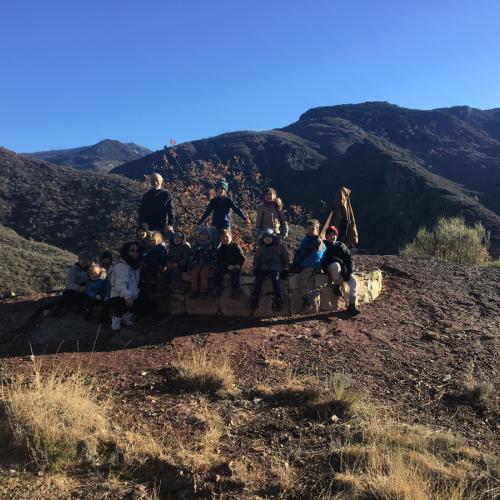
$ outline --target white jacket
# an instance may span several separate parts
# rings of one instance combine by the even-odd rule
[[[111,276],[111,287],[110,298],[119,297],[137,299],[139,292],[140,269],[135,270],[130,267],[124,260],[120,259],[114,266]]]

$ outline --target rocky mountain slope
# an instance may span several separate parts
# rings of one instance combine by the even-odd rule
[[[45,242],[76,253],[83,249],[95,252],[103,248],[114,248],[135,233],[137,208],[143,189],[142,184],[114,175],[107,175],[84,171],[77,171],[71,168],[51,164],[44,161],[16,154],[8,150],[0,148],[0,224],[13,229],[23,237]]]
[[[108,172],[113,168],[119,165],[138,159],[152,152],[149,149],[143,146],[132,143],[125,143],[115,140],[105,139],[93,145],[68,149],[44,151],[27,154],[29,156],[56,164],[70,166],[80,170],[92,170],[100,172]]]
[[[434,224],[440,215],[460,215],[470,222],[482,222],[491,233],[492,252],[497,256],[500,251],[500,109],[485,111],[463,107],[425,111],[406,109],[386,103],[376,102],[310,109],[298,121],[284,128],[263,132],[242,131],[176,145],[176,161],[183,167],[195,160],[210,160],[216,162],[237,162],[248,171],[256,167],[281,193],[288,203],[301,203],[317,216],[324,216],[334,191],[343,184],[352,188],[352,200],[359,222],[361,238],[360,246],[374,253],[393,253],[413,237],[420,226]],[[134,179],[141,179],[154,163],[160,165],[162,156],[170,151],[158,151],[143,158],[116,168],[112,171]]]
[[[3,226],[0,226],[0,284],[0,293],[8,290],[18,294],[24,294],[45,291],[64,286],[67,268],[76,261],[76,256],[68,252],[53,246],[23,238],[14,231]]]

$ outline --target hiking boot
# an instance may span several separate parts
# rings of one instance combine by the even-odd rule
[[[281,311],[283,307],[282,300],[281,298],[276,298],[275,301],[275,311],[277,312]]]
[[[347,310],[346,310],[349,315],[354,316],[355,316],[361,313],[361,311],[357,308],[355,303],[352,303],[348,305]]]
[[[189,296],[191,300],[192,299],[197,299],[198,297],[198,292],[196,291],[192,291]]]
[[[201,292],[199,295],[199,299],[202,300],[207,300],[209,295],[208,292]]]
[[[231,296],[233,300],[238,300],[240,295],[240,291],[239,288],[232,288],[231,292]]]
[[[121,323],[125,326],[130,326],[134,324],[133,317],[132,313],[128,312],[123,315],[121,319]]]
[[[111,329],[114,331],[119,331],[121,328],[121,318],[113,315],[111,325]]]
[[[254,296],[251,300],[251,304],[250,306],[251,310],[257,310],[259,307],[259,302],[258,298],[254,298]]]
[[[338,297],[343,297],[343,292],[340,285],[339,284],[331,283],[330,284],[330,285],[335,296],[336,295]]]

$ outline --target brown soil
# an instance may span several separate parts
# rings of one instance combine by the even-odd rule
[[[273,404],[254,396],[257,382],[277,380],[290,368],[298,375],[326,377],[330,372],[347,371],[354,378],[355,386],[366,393],[369,399],[403,421],[440,427],[463,435],[469,445],[490,452],[496,448],[495,433],[498,429],[494,408],[476,407],[462,398],[464,377],[472,366],[477,380],[495,383],[497,379],[497,345],[500,328],[500,269],[455,265],[434,260],[357,256],[358,267],[366,269],[378,267],[384,272],[384,290],[378,301],[364,307],[360,316],[350,319],[341,313],[272,320],[232,319],[217,317],[154,317],[145,319],[120,335],[121,348],[115,346],[108,329],[101,330],[92,353],[98,323],[86,323],[86,334],[65,342],[38,342],[44,325],[41,309],[54,298],[45,296],[11,299],[0,304],[2,335],[0,369],[4,377],[29,368],[31,351],[46,366],[78,368],[96,379],[103,391],[115,395],[115,420],[132,425],[143,422],[160,432],[166,421],[177,424],[181,433],[190,431],[184,410],[199,401],[199,395],[186,393],[171,381],[169,365],[195,350],[205,349],[209,357],[222,352],[229,354],[241,395],[209,399],[210,408],[219,412],[226,426],[218,450],[225,468],[196,471],[201,496],[221,493],[224,497],[241,498],[257,494],[265,497],[316,498],[329,483],[331,471],[328,465],[327,452],[334,425],[328,419],[320,422],[300,405]],[[254,474],[260,467],[265,471],[276,458],[291,461],[295,476],[293,489],[285,491],[270,487],[259,492],[234,479],[233,464],[252,463]],[[68,491],[76,491],[82,497],[141,498],[141,486],[130,481],[115,493],[106,489],[100,475],[82,471]],[[4,471],[19,475],[18,466],[8,463]],[[36,483],[34,478],[20,481],[24,486]]]

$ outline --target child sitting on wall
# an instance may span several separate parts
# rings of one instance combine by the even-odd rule
[[[264,280],[268,276],[271,278],[275,300],[275,310],[279,312],[282,308],[282,300],[280,284],[280,278],[285,278],[288,273],[289,265],[289,255],[284,245],[271,229],[267,229],[262,232],[254,258],[253,267],[256,279],[252,295],[251,309],[258,309],[261,290]]]
[[[233,201],[227,194],[229,185],[225,180],[219,180],[216,185],[216,196],[211,199],[203,215],[198,222],[198,225],[203,225],[208,218],[212,213],[211,225],[219,232],[223,229],[230,229],[232,221],[231,216],[231,211],[234,211],[247,224],[251,224],[250,220]]]
[[[94,305],[103,305],[106,298],[109,294],[109,283],[106,278],[106,270],[96,263],[92,263],[89,267],[88,274],[89,274],[89,278],[86,284],[86,292],[87,298],[84,309],[85,319],[90,319]]]
[[[148,244],[143,250],[144,274],[143,280],[148,286],[153,287],[155,286],[158,279],[159,274],[166,269],[167,261],[167,250],[165,246],[162,234],[158,231],[153,231],[149,233]]]
[[[320,271],[321,267],[321,259],[325,250],[325,246],[322,241],[319,235],[320,227],[320,222],[316,219],[310,219],[306,225],[306,235],[302,240],[299,247],[295,253],[293,261],[294,267],[297,271],[301,271],[307,268],[312,268],[316,271]]]
[[[232,242],[232,237],[231,232],[227,229],[223,229],[220,234],[220,245],[217,251],[217,267],[215,273],[215,283],[214,294],[216,297],[221,296],[222,290],[222,282],[224,274],[229,273],[231,281],[232,296],[234,300],[239,297],[240,277],[241,269],[245,260],[242,250],[237,243]]]
[[[285,219],[282,200],[278,198],[276,190],[270,187],[269,187],[264,191],[262,204],[257,207],[256,222],[256,232],[257,240],[265,229],[272,229],[281,239],[285,239],[288,235],[288,225]]]
[[[347,312],[352,315],[358,315],[360,312],[356,305],[357,293],[357,283],[353,274],[354,270],[354,266],[350,250],[344,243],[337,241],[338,231],[335,226],[330,226],[326,232],[326,250],[322,258],[321,265],[322,269],[329,277],[333,292],[336,296],[341,297],[343,296],[341,285],[343,281],[347,282],[349,286],[348,305]]]
[[[89,278],[88,270],[92,260],[91,255],[85,251],[78,254],[78,261],[72,266],[68,270],[66,281],[66,287],[61,297],[52,310],[48,310],[44,315],[52,314],[56,315],[61,313],[65,308],[76,307],[82,308],[86,299],[86,285]]]
[[[202,226],[197,229],[197,238],[193,246],[193,254],[190,277],[191,279],[191,299],[199,298],[204,299],[208,298],[208,281],[211,273],[216,266],[217,260],[217,247],[211,238],[210,232],[208,228]]]
[[[181,277],[182,273],[188,270],[192,259],[192,250],[190,245],[187,241],[184,233],[180,231],[176,231],[173,235],[168,250],[166,275],[167,273],[167,281],[173,285],[178,285],[181,281]]]

